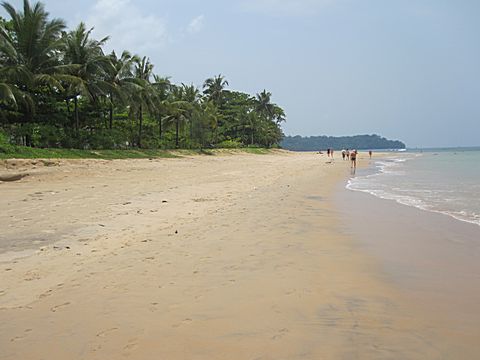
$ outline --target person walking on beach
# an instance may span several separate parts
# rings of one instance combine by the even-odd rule
[[[370,160],[372,157],[372,152],[370,149],[369,154]]]
[[[346,150],[346,157],[348,161],[350,157],[350,152],[348,148]]]
[[[355,170],[356,168],[356,162],[357,152],[355,149],[351,151],[350,156],[351,164],[351,168]]]
[[[341,152],[342,154],[342,159],[345,160],[346,152],[345,148],[344,150],[343,148]]]
[[[330,157],[330,148],[327,148],[327,157]]]

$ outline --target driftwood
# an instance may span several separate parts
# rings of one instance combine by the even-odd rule
[[[29,175],[28,173],[17,173],[15,174],[0,174],[0,181],[7,182],[11,182],[20,180],[25,177]]]

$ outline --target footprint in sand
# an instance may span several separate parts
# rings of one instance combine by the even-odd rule
[[[277,334],[276,334],[270,338],[273,340],[278,340],[284,337],[289,331],[287,328],[283,328],[279,330],[278,330]]]
[[[38,272],[34,270],[32,271],[28,271],[25,275],[25,276],[24,280],[27,281],[37,280],[40,279],[40,276]]]
[[[181,323],[176,324],[175,323],[172,327],[176,328],[181,326],[184,325],[191,323],[193,320],[190,318],[185,318],[185,319],[180,322]]]
[[[32,331],[32,329],[27,329],[23,332],[26,334],[18,336],[15,337],[10,339],[11,342],[19,341],[25,339],[27,337],[28,333]]]
[[[96,334],[96,337],[104,337],[113,332],[119,329],[115,327],[113,328],[107,329],[100,332]]]
[[[156,312],[158,309],[158,303],[156,302],[152,302],[150,307],[149,308],[150,311],[152,312]]]
[[[123,350],[126,351],[132,351],[138,348],[138,340],[136,339],[132,339],[127,343],[128,344],[124,346]]]
[[[66,306],[70,305],[70,302],[66,302],[62,304],[60,304],[55,306],[50,309],[52,312],[56,312],[59,309]]]
[[[39,295],[39,299],[41,299],[49,296],[52,295],[53,290],[51,289],[48,290],[43,293]]]

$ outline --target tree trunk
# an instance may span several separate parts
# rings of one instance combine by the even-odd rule
[[[190,123],[190,148],[193,148],[193,118],[192,116]]]
[[[179,148],[179,117],[176,117],[176,148]]]
[[[138,143],[138,147],[141,148],[142,136],[142,132],[143,118],[143,114],[142,107],[140,104],[139,117],[139,128]]]
[[[162,134],[163,136],[162,129],[162,120],[161,115],[158,116],[159,130],[159,139],[162,140]]]
[[[74,98],[74,108],[75,124],[76,130],[78,133],[79,129],[79,121],[78,104],[78,99],[76,95]]]
[[[112,98],[110,98],[109,113],[109,129],[111,130],[113,127],[113,107]],[[110,96],[112,96],[111,93]]]

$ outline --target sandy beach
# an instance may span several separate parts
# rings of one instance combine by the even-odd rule
[[[438,319],[437,313],[417,304],[408,289],[391,278],[380,255],[363,247],[354,230],[345,225],[345,214],[335,199],[350,173],[350,165],[338,158],[331,164],[323,154],[278,152],[267,155],[244,154],[186,157],[171,159],[96,161],[92,160],[65,160],[48,163],[25,161],[7,161],[0,168],[3,174],[26,173],[30,175],[18,181],[0,183],[0,275],[0,359],[315,359],[466,359],[480,352],[473,336],[477,327],[463,337],[460,331],[451,332],[448,319]],[[361,155],[359,163],[368,163],[367,156]]]

